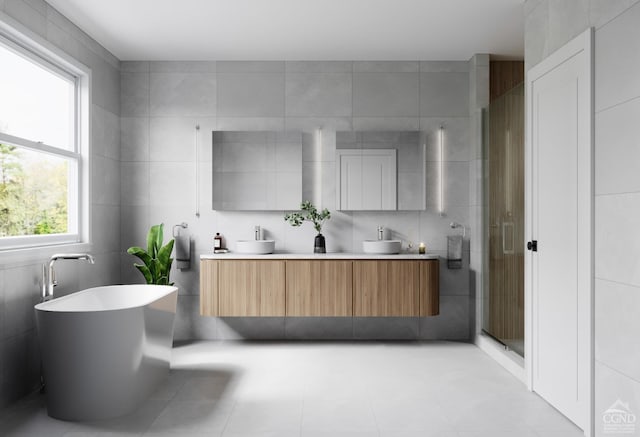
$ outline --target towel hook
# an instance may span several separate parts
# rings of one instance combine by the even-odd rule
[[[466,237],[466,227],[463,225],[457,222],[452,222],[451,221],[450,226],[452,229],[461,228],[463,229],[463,238]]]
[[[174,225],[172,230],[172,234],[174,238],[178,236],[179,234],[179,230],[176,234],[176,228],[181,228],[185,229],[188,228],[188,224],[186,222],[182,222],[182,223]]]

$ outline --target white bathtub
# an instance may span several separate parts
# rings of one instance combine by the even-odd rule
[[[134,411],[141,401],[147,398],[167,376],[169,370],[178,288],[171,286],[141,285],[121,285],[92,288],[36,305],[36,316],[46,389],[48,414],[52,417],[65,420],[97,420],[120,416]]]

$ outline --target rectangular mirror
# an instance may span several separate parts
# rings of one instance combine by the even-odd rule
[[[340,210],[425,210],[425,147],[420,140],[421,136],[419,131],[362,131],[336,132],[336,207]]]
[[[213,131],[212,166],[213,172],[212,209],[217,210],[243,211],[294,210],[299,208],[302,198],[302,132],[247,131]]]

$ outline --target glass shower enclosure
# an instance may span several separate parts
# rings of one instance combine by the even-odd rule
[[[524,84],[520,84],[494,100],[483,111],[483,149],[484,155],[483,184],[485,204],[484,213],[484,275],[482,307],[482,328],[484,332],[518,354],[524,356],[524,154]]]

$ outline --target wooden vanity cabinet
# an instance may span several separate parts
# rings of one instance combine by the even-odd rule
[[[200,261],[200,314],[203,316],[218,316],[218,299],[219,295],[218,290],[218,265],[220,261],[209,259],[205,259]]]
[[[354,317],[367,317],[371,316],[380,317],[405,317],[430,316],[439,314],[439,260],[369,260],[363,261],[355,260],[354,265]]]
[[[315,259],[301,260],[203,259],[201,263],[200,284],[201,314],[205,316],[240,317],[256,316],[327,317],[425,317],[439,314],[439,263],[438,259],[418,260],[414,259],[384,260],[339,259],[319,260]]]
[[[420,310],[419,315],[422,317],[439,315],[439,272],[440,268],[438,260],[434,259],[420,262],[420,294],[419,298],[420,302]]]
[[[353,316],[352,269],[352,260],[287,260],[286,265],[286,316],[302,316],[349,317]]]
[[[285,260],[204,260],[201,269],[201,283],[201,314],[225,317],[244,316],[260,316],[264,317],[285,315]]]
[[[354,317],[378,316],[384,317],[388,316],[409,317],[419,315],[419,261],[407,261],[367,260],[365,261],[354,261]]]

